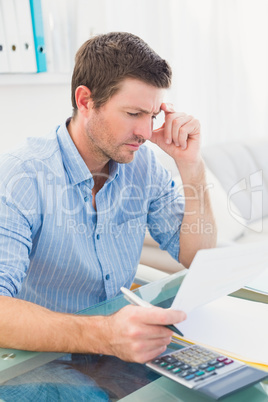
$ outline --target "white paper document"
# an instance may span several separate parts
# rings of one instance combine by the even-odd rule
[[[198,251],[186,275],[172,304],[171,308],[184,311],[187,314],[196,308],[206,304],[223,296],[225,296],[241,288],[249,283],[256,278],[268,268],[268,248],[266,243],[251,243],[251,244],[211,249],[206,249]]]
[[[256,243],[246,245],[205,250],[200,250],[196,255],[186,275],[172,304],[171,308],[186,311],[187,319],[175,326],[184,334],[185,339],[190,341],[219,349],[236,357],[249,362],[268,365],[268,349],[267,345],[268,335],[268,304],[239,299],[227,295],[250,283],[258,277],[266,277],[268,262],[268,248],[266,243]]]
[[[255,279],[246,285],[245,288],[257,292],[268,295],[268,267],[264,272]]]
[[[189,313],[187,319],[176,326],[181,330],[187,340],[221,350],[224,355],[224,352],[235,358],[241,359],[248,362],[268,365],[268,349],[267,345],[268,335],[268,304],[249,301],[229,296],[225,296],[216,300]]]

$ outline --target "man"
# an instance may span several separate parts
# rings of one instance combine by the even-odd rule
[[[214,246],[216,236],[213,217],[207,193],[202,194],[205,205],[200,205],[201,190],[205,188],[204,164],[200,155],[200,124],[191,116],[175,112],[172,105],[163,102],[165,91],[171,84],[171,70],[168,64],[135,35],[124,33],[112,33],[91,38],[78,51],[72,79],[72,91],[73,117],[54,131],[48,139],[30,139],[21,147],[2,157],[0,162],[1,186],[0,235],[0,317],[1,323],[0,346],[28,350],[112,354],[122,359],[143,363],[162,353],[171,340],[172,332],[163,325],[177,323],[185,319],[185,313],[155,307],[151,309],[129,306],[108,317],[91,317],[74,315],[73,313],[119,294],[121,286],[130,286],[134,278],[142,247],[146,225],[156,241],[175,258],[188,267],[198,249]],[[185,186],[185,205],[168,172],[158,163],[151,149],[141,145],[147,140],[152,141],[174,158]],[[196,225],[201,216],[213,229],[205,235],[191,230],[191,225]],[[160,129],[153,131],[153,120],[163,110],[166,121]]]

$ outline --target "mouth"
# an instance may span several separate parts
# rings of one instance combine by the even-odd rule
[[[131,143],[133,144],[126,144],[126,146],[127,146],[133,150],[138,150],[141,144],[135,143]]]

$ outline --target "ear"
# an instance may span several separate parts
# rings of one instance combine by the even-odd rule
[[[82,115],[88,115],[88,113],[93,107],[93,102],[91,96],[91,91],[86,87],[87,86],[81,85],[77,87],[75,93],[75,98],[78,110],[79,110]]]

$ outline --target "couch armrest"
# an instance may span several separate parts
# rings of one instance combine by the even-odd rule
[[[154,268],[169,274],[175,273],[186,268],[181,264],[172,258],[170,254],[166,251],[160,249],[158,245],[157,246],[152,246],[144,245],[141,254],[140,263]]]
[[[136,275],[134,280],[135,284],[140,285],[144,285],[151,282],[162,279],[168,276],[169,276],[169,274],[165,272],[163,272],[152,267],[147,266],[139,263]]]

